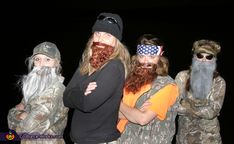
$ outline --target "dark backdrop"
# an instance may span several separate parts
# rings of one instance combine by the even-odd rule
[[[165,55],[170,59],[170,75],[174,78],[178,71],[188,68],[191,62],[191,49],[193,41],[200,39],[211,39],[220,42],[222,49],[221,53],[218,57],[218,69],[220,73],[226,81],[227,85],[226,95],[223,107],[219,116],[221,128],[221,133],[224,144],[231,140],[233,135],[230,131],[233,126],[234,117],[232,104],[233,100],[233,76],[232,44],[233,38],[233,16],[234,8],[231,2],[218,0],[208,1],[189,1],[191,2],[179,1],[173,2],[153,0],[146,0],[139,2],[130,1],[129,3],[117,1],[99,0],[100,1],[68,2],[45,2],[41,1],[27,2],[12,2],[1,4],[1,46],[1,97],[0,104],[1,108],[0,117],[0,133],[8,132],[6,116],[9,109],[19,103],[22,97],[19,88],[15,85],[21,75],[27,73],[27,68],[24,62],[26,57],[31,56],[33,47],[41,42],[46,41],[50,41],[56,43],[60,50],[62,57],[63,74],[65,77],[65,85],[67,84],[76,69],[83,50],[88,39],[91,34],[91,28],[97,16],[100,12],[109,12],[118,13],[123,19],[124,24],[123,37],[123,43],[127,45],[131,54],[135,54],[136,39],[144,33],[150,33],[155,34],[165,42]],[[67,142],[70,143],[69,136],[71,112],[70,110],[68,124],[64,136]]]

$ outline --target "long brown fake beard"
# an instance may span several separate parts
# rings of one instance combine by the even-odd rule
[[[157,77],[156,68],[157,70],[157,65],[155,64],[142,64],[138,62],[137,62],[135,66],[132,71],[127,78],[125,84],[125,88],[126,92],[131,92],[135,94],[136,92],[140,91],[141,87],[147,84],[153,83],[151,82]],[[148,67],[150,66],[151,68]],[[147,67],[149,68],[146,68]]]
[[[111,46],[103,43],[97,42],[93,42],[93,45],[91,46],[92,52],[92,56],[91,56],[89,61],[92,67],[96,69],[97,69],[103,66],[108,60],[113,53],[114,52],[114,48]],[[101,48],[97,46],[102,46]]]

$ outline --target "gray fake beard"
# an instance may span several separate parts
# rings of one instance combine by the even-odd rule
[[[22,89],[25,101],[27,102],[29,99],[35,96],[36,96],[41,93],[52,84],[54,77],[55,79],[57,75],[55,72],[55,68],[45,67],[37,68],[39,67],[34,67],[32,71],[27,75],[23,76],[22,83]]]
[[[192,92],[193,97],[196,98],[201,99],[205,99],[208,95],[210,91],[212,86],[214,70],[216,69],[216,58],[215,58],[210,61],[202,61],[198,60],[194,57],[193,56],[192,63],[191,76],[190,80],[190,84]]]

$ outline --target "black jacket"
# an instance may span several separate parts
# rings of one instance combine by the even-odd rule
[[[122,96],[123,89],[125,77],[124,66],[120,60],[110,60],[101,70],[97,71],[90,76],[86,75],[81,75],[78,68],[65,90],[63,98],[65,106],[75,109],[73,115],[71,127],[71,131],[70,135],[72,140],[77,143],[86,144],[93,144],[112,141],[117,139],[120,135],[119,131],[117,130],[116,126],[118,119],[118,112],[120,103]],[[84,92],[89,83],[94,81],[97,83],[96,89],[90,94],[85,97]]]

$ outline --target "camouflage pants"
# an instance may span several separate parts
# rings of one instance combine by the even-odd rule
[[[117,144],[117,141],[113,141],[109,142],[99,143],[100,144]],[[73,144],[77,144],[79,143],[75,143]]]

